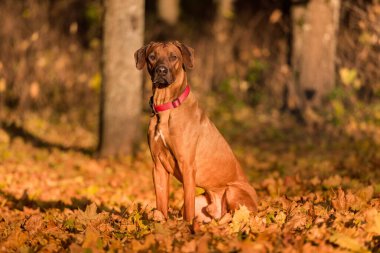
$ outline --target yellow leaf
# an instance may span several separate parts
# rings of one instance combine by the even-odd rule
[[[197,187],[196,186],[195,193],[196,196],[202,195],[205,191],[203,188]]]
[[[337,100],[334,100],[330,103],[332,103],[332,106],[334,110],[336,116],[339,117],[343,116],[345,112],[345,110],[344,106],[341,101]]]
[[[367,232],[374,233],[380,235],[380,213],[374,208],[367,210],[365,214],[366,218],[366,228]]]
[[[339,72],[341,80],[342,80],[343,84],[346,84],[344,85],[348,86],[352,84],[353,84],[357,77],[357,71],[354,69],[345,68],[341,68]]]
[[[284,212],[280,211],[276,216],[275,219],[276,223],[280,225],[284,224],[286,220],[286,214]]]
[[[359,41],[360,43],[365,45],[369,45],[373,44],[375,40],[374,40],[372,35],[371,34],[367,32],[363,32],[359,37]]]
[[[356,240],[344,234],[340,233],[334,233],[329,239],[329,241],[335,244],[344,249],[351,250],[349,251],[356,252],[370,252],[365,247]]]
[[[89,87],[98,92],[100,91],[101,84],[102,80],[102,78],[99,72],[95,74],[90,80],[88,86],[89,84]]]
[[[239,232],[249,221],[249,218],[250,212],[247,207],[243,205],[244,206],[240,206],[235,212],[232,219],[232,223],[230,225],[231,228],[233,233]]]
[[[86,190],[87,195],[92,196],[96,194],[99,190],[99,187],[95,185],[90,185],[92,186],[89,186]]]

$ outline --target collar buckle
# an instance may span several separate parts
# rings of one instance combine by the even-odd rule
[[[179,98],[176,98],[176,99],[172,101],[172,104],[174,108],[175,108],[181,105],[181,100],[180,102]]]

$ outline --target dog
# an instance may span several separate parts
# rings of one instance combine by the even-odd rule
[[[148,132],[148,142],[154,164],[153,173],[153,179],[156,197],[156,208],[162,213],[164,217],[168,219],[169,185],[169,176],[173,175],[183,184],[184,196],[183,216],[186,221],[208,222],[212,219],[219,219],[228,212],[232,212],[241,205],[245,205],[250,211],[256,212],[258,206],[257,193],[249,183],[244,173],[227,142],[200,107],[188,84],[186,71],[193,68],[194,62],[194,50],[190,47],[177,41],[168,42],[152,42],[137,50],[134,55],[137,70],[141,70],[146,65],[151,78],[153,95],[150,101],[153,113],[150,120]],[[196,186],[205,189],[204,195],[195,196]]]

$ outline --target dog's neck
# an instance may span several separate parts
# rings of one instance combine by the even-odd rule
[[[175,81],[175,82],[164,88],[158,88],[153,86],[153,101],[155,105],[158,105],[173,101],[181,95],[187,85],[187,79],[186,75],[184,71],[182,71],[181,75]]]

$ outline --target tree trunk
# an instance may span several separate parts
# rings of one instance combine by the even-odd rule
[[[229,76],[233,74],[234,70],[233,48],[233,43],[229,40],[232,28],[232,24],[231,20],[233,19],[234,11],[234,0],[217,0],[217,12],[214,23],[214,41],[215,39],[214,48],[214,63],[214,76],[213,85],[217,86]]]
[[[290,83],[294,87],[289,87],[289,95],[294,97],[289,99],[291,106],[305,112],[312,108],[317,108],[321,106],[326,95],[330,93],[335,85],[335,61],[336,55],[337,33],[339,22],[339,18],[340,0],[310,0],[307,5],[293,5],[291,10],[293,31],[292,54],[293,82]]]
[[[157,7],[158,15],[162,20],[171,25],[175,25],[177,22],[179,17],[180,9],[179,4],[179,0],[158,0]]]
[[[125,155],[130,154],[136,141],[139,137],[139,119],[142,109],[142,73],[135,69],[134,52],[143,45],[144,23],[144,0],[105,0],[104,32],[103,43],[103,80],[102,93],[99,146],[100,156],[106,156]]]

